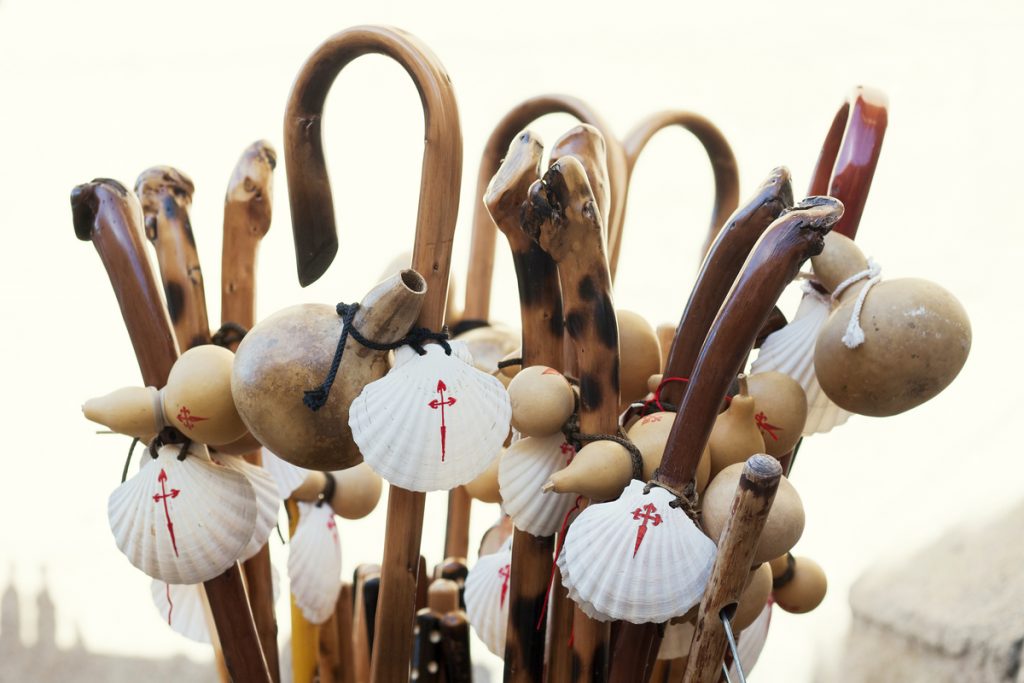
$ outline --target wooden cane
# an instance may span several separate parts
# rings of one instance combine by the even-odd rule
[[[318,626],[318,648],[317,683],[340,683],[342,679],[342,664],[338,633],[338,625],[335,612],[323,623]]]
[[[584,167],[575,156],[566,156],[553,163],[542,179],[535,182],[530,189],[530,202],[523,218],[524,229],[557,263],[562,292],[566,331],[574,346],[579,370],[580,401],[579,426],[582,433],[614,435],[617,431],[618,383],[618,333],[604,242],[604,220],[599,211]],[[606,680],[608,625],[588,618],[578,608],[574,617],[573,648],[573,676],[576,681]]]
[[[276,165],[276,153],[268,141],[258,141],[247,147],[236,164],[229,182],[225,197],[223,227],[221,286],[221,320],[224,332],[231,325],[238,325],[244,330],[250,329],[256,322],[255,305],[256,301],[255,274],[259,243],[269,230],[272,216],[273,172]],[[271,677],[277,683],[280,679],[280,673],[269,546],[265,544],[256,554],[243,563],[249,599]],[[242,455],[251,464],[262,466],[261,450],[257,449]],[[242,336],[237,334],[235,339],[224,339],[223,343],[234,351]]]
[[[515,137],[509,147],[503,163],[489,186],[483,199],[489,215],[508,240],[517,276],[521,314],[523,366],[543,365],[560,370],[563,350],[563,325],[561,293],[557,267],[553,259],[521,229],[520,216],[531,185],[540,178],[542,147],[540,141],[529,131],[524,130]],[[543,680],[546,624],[541,617],[544,610],[548,575],[554,549],[554,536],[538,537],[517,529],[513,533],[512,556],[509,581],[509,621],[506,633],[505,658],[505,681],[527,683]]]
[[[888,99],[884,93],[874,88],[860,86],[855,88],[838,111],[829,130],[813,172],[809,195],[831,195],[843,202],[846,211],[834,230],[852,239],[855,237],[878,161],[888,121]]]
[[[367,620],[367,610],[364,587],[367,580],[374,578],[379,579],[381,566],[374,564],[359,565],[355,571],[353,585],[354,598],[353,613],[353,667],[356,683],[367,683],[370,679],[370,631],[372,627],[372,620]]]
[[[417,325],[435,330],[442,328],[461,180],[462,144],[458,112],[451,81],[438,59],[416,37],[394,28],[367,26],[348,29],[331,37],[313,53],[300,70],[289,99],[285,119],[285,155],[299,280],[304,287],[320,277],[333,260],[339,246],[331,194],[322,147],[321,128],[323,105],[330,86],[343,67],[360,55],[377,52],[393,58],[409,73],[420,94],[425,118],[425,150],[412,267],[428,281],[427,295]],[[378,641],[387,643],[387,653],[378,648],[373,652],[371,680],[378,682],[403,680],[409,676],[418,564],[425,495],[392,486],[390,490],[376,631]]]
[[[685,393],[672,427],[660,467],[650,482],[675,493],[682,499],[691,498],[686,492],[692,488],[697,466],[724,398],[781,292],[796,275],[802,263],[823,249],[825,235],[842,214],[842,205],[832,198],[812,197],[796,205],[773,222],[750,255],[728,298],[718,314],[697,359],[690,381],[693,388]],[[610,681],[648,681],[662,635],[658,624],[622,624],[616,645],[618,656],[614,657]]]
[[[540,117],[555,113],[565,113],[599,129],[607,140],[612,140],[608,164],[615,178],[608,178],[609,185],[613,181],[622,186],[615,189],[619,192],[624,191],[625,158],[620,146],[605,122],[588,104],[574,97],[556,94],[534,97],[519,103],[501,119],[487,140],[479,168],[474,204],[469,264],[463,314],[463,320],[487,321],[489,317],[496,241],[495,221],[489,215],[483,199],[491,180],[497,172],[504,155],[517,134]],[[469,541],[469,527],[471,500],[463,487],[458,487],[450,492],[445,547],[445,556],[467,556]],[[610,186],[606,194],[611,198],[612,194]],[[520,231],[516,222],[515,231]]]
[[[701,601],[683,683],[715,683],[720,679],[727,642],[722,617],[723,612],[734,611],[745,586],[758,542],[772,505],[782,474],[781,464],[771,456],[760,454],[749,457],[744,467],[732,503],[730,516],[718,542],[718,550],[707,587]]]
[[[79,239],[93,242],[110,279],[146,385],[162,387],[178,353],[169,315],[160,299],[156,281],[142,243],[142,210],[136,198],[121,184],[111,180],[101,179],[77,186],[72,192],[71,201],[75,232]],[[225,665],[234,680],[270,682],[270,679],[246,596],[240,569],[237,563],[222,575],[206,582],[204,586],[224,653]]]
[[[336,605],[335,620],[337,631],[339,656],[341,665],[339,679],[339,683],[356,683],[354,664],[355,660],[354,639],[354,604],[353,583],[343,582]]]
[[[137,179],[135,189],[142,205],[146,235],[155,247],[168,310],[180,348],[184,350],[211,342],[203,278],[189,215],[194,187],[191,179],[179,170],[166,166],[158,166],[145,170]]]
[[[716,126],[704,117],[692,112],[677,110],[655,112],[640,122],[622,142],[627,164],[627,181],[622,199],[624,206],[635,166],[642,152],[653,137],[663,129],[673,126],[679,126],[694,135],[704,148],[711,164],[715,185],[715,196],[709,228],[700,253],[702,258],[708,251],[726,220],[737,209],[739,198],[739,182],[737,162],[726,138]],[[621,246],[622,234],[621,230],[611,248],[611,263],[612,273],[616,271]]]

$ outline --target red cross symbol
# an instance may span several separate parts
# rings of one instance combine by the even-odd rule
[[[210,418],[192,415],[187,406],[182,406],[176,417],[181,424],[189,430],[193,429],[197,422],[208,420]]]
[[[658,514],[654,504],[649,503],[634,510],[632,514],[634,520],[643,520],[637,531],[637,535],[634,550],[633,557],[635,557],[647,531],[648,522],[651,522],[652,526],[658,526],[662,521],[662,516]]]
[[[566,463],[567,465],[571,463],[576,453],[575,449],[569,442],[565,442],[560,446],[560,450],[562,454],[567,456],[566,459]]]
[[[448,387],[439,378],[436,389],[441,399],[433,399],[427,404],[434,410],[440,409],[441,413],[441,421],[440,432],[442,456],[441,461],[444,462],[445,457],[446,443],[445,406],[453,406],[456,402],[456,397],[450,397],[445,400],[444,393]]]
[[[507,564],[500,569],[499,569],[498,573],[503,579],[499,606],[503,608],[507,594],[510,575],[510,564]]]
[[[778,441],[778,437],[774,430],[782,430],[782,428],[768,423],[765,413],[762,411],[755,415],[755,420],[760,430],[766,433],[771,437],[773,441]]]
[[[641,419],[640,424],[645,425],[652,423],[656,423],[661,421],[664,417],[664,413],[656,413],[644,417]]]
[[[161,469],[158,479],[161,486],[161,493],[152,495],[154,502],[158,504],[163,501],[165,517],[173,548],[176,556],[178,556],[178,550],[176,546],[176,541],[173,528],[173,524],[170,519],[167,498],[175,498],[180,494],[180,490],[172,488],[169,493],[166,489],[167,476],[165,470]]]

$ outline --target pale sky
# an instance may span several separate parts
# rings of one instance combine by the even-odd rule
[[[490,128],[506,110],[528,96],[559,91],[588,100],[623,138],[643,116],[666,107],[691,109],[710,117],[728,137],[739,161],[743,196],[775,165],[789,165],[799,197],[836,109],[851,86],[864,82],[887,92],[891,105],[889,130],[857,241],[889,277],[932,278],[957,295],[971,316],[975,341],[967,367],[946,393],[906,415],[884,420],[854,417],[844,428],[806,441],[792,478],[806,505],[807,529],[795,552],[814,557],[829,574],[830,594],[820,609],[804,617],[777,613],[754,681],[806,681],[840,649],[849,619],[847,591],[866,567],[898,560],[958,522],[979,522],[1007,508],[1023,494],[1012,366],[1020,334],[1019,264],[1024,252],[1018,200],[1022,146],[1020,73],[1024,5],[1006,2],[943,2],[633,3],[604,7],[595,3],[199,2],[156,3],[0,0],[0,223],[10,236],[0,294],[8,331],[0,345],[0,412],[7,437],[0,490],[0,586],[15,582],[29,622],[44,573],[57,605],[59,642],[69,643],[76,631],[97,651],[208,658],[208,648],[189,644],[168,630],[150,604],[148,579],[131,567],[114,546],[106,520],[106,497],[118,481],[128,439],[97,435],[78,410],[84,399],[141,381],[112,292],[94,250],[73,235],[68,199],[73,185],[103,175],[131,185],[140,171],[155,164],[174,164],[197,184],[192,219],[204,267],[210,315],[219,322],[220,232],[223,193],[235,160],[248,143],[265,137],[281,150],[283,110],[292,79],[307,54],[332,32],[360,23],[396,24],[424,39],[447,66],[459,99],[465,150],[463,190],[454,273],[464,283],[477,163]],[[299,301],[358,300],[397,251],[411,249],[422,141],[419,99],[401,68],[380,58],[362,58],[346,70],[329,97],[324,127],[341,233],[340,258],[321,281],[303,291],[296,282],[283,164],[277,170],[274,222],[260,255],[258,309],[263,315]],[[674,130],[656,139],[633,175],[615,303],[658,322],[678,320],[695,270],[713,195],[700,145]],[[344,571],[380,555],[385,506],[364,521],[341,523]],[[515,325],[518,319],[514,274],[501,239],[492,317]],[[433,494],[429,499],[423,549],[430,565],[441,559],[445,497]],[[496,506],[474,506],[473,543],[498,515]],[[552,142],[571,120],[552,116],[536,128]],[[275,563],[283,569],[287,552],[272,538]],[[474,657],[490,657],[477,642]],[[282,600],[281,631],[288,629]]]

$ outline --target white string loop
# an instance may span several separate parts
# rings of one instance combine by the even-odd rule
[[[842,282],[836,287],[831,296],[832,304],[836,304],[844,291],[854,284],[862,280],[867,280],[865,286],[860,290],[844,335],[841,339],[845,346],[850,349],[854,349],[860,346],[865,340],[864,332],[860,324],[860,317],[866,297],[871,288],[881,280],[881,267],[869,257],[866,269],[854,274]]]

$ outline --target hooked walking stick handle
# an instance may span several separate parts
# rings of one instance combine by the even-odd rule
[[[725,136],[711,121],[696,113],[679,110],[669,110],[655,113],[640,122],[626,138],[623,143],[627,165],[628,177],[630,182],[639,156],[654,135],[668,127],[679,126],[694,135],[704,148],[711,164],[715,185],[715,198],[708,232],[700,254],[707,254],[718,233],[722,228],[726,218],[736,210],[739,200],[739,183],[737,162]],[[620,232],[611,246],[611,266],[613,274],[617,265],[622,236]],[[626,203],[629,181],[622,196],[623,212]]]
[[[178,354],[169,316],[160,299],[154,274],[144,251],[141,228],[142,212],[138,200],[122,185],[114,180],[100,179],[74,187],[71,201],[75,231],[79,239],[93,242],[104,264],[118,300],[145,383],[150,386],[162,387]],[[270,682],[237,562],[228,571],[204,584],[221,642],[228,671],[235,680]]]
[[[343,31],[327,39],[305,62],[297,77],[287,105],[284,130],[286,167],[299,279],[303,287],[317,280],[327,269],[337,253],[338,241],[331,191],[324,158],[321,135],[323,108],[327,94],[338,73],[352,60],[364,54],[379,53],[394,59],[408,72],[418,90],[424,110],[425,143],[412,267],[427,281],[427,292],[417,325],[438,330],[443,323],[461,178],[462,142],[457,105],[449,77],[437,57],[415,37],[396,28],[363,25]],[[375,642],[387,644],[373,649],[370,679],[376,682],[406,680],[409,674],[425,494],[392,486],[390,491]]]
[[[828,195],[840,200],[845,208],[845,213],[833,230],[852,239],[855,237],[865,205],[879,157],[888,121],[888,98],[882,91],[870,87],[857,86],[838,111],[827,135],[814,170],[809,195]]]

